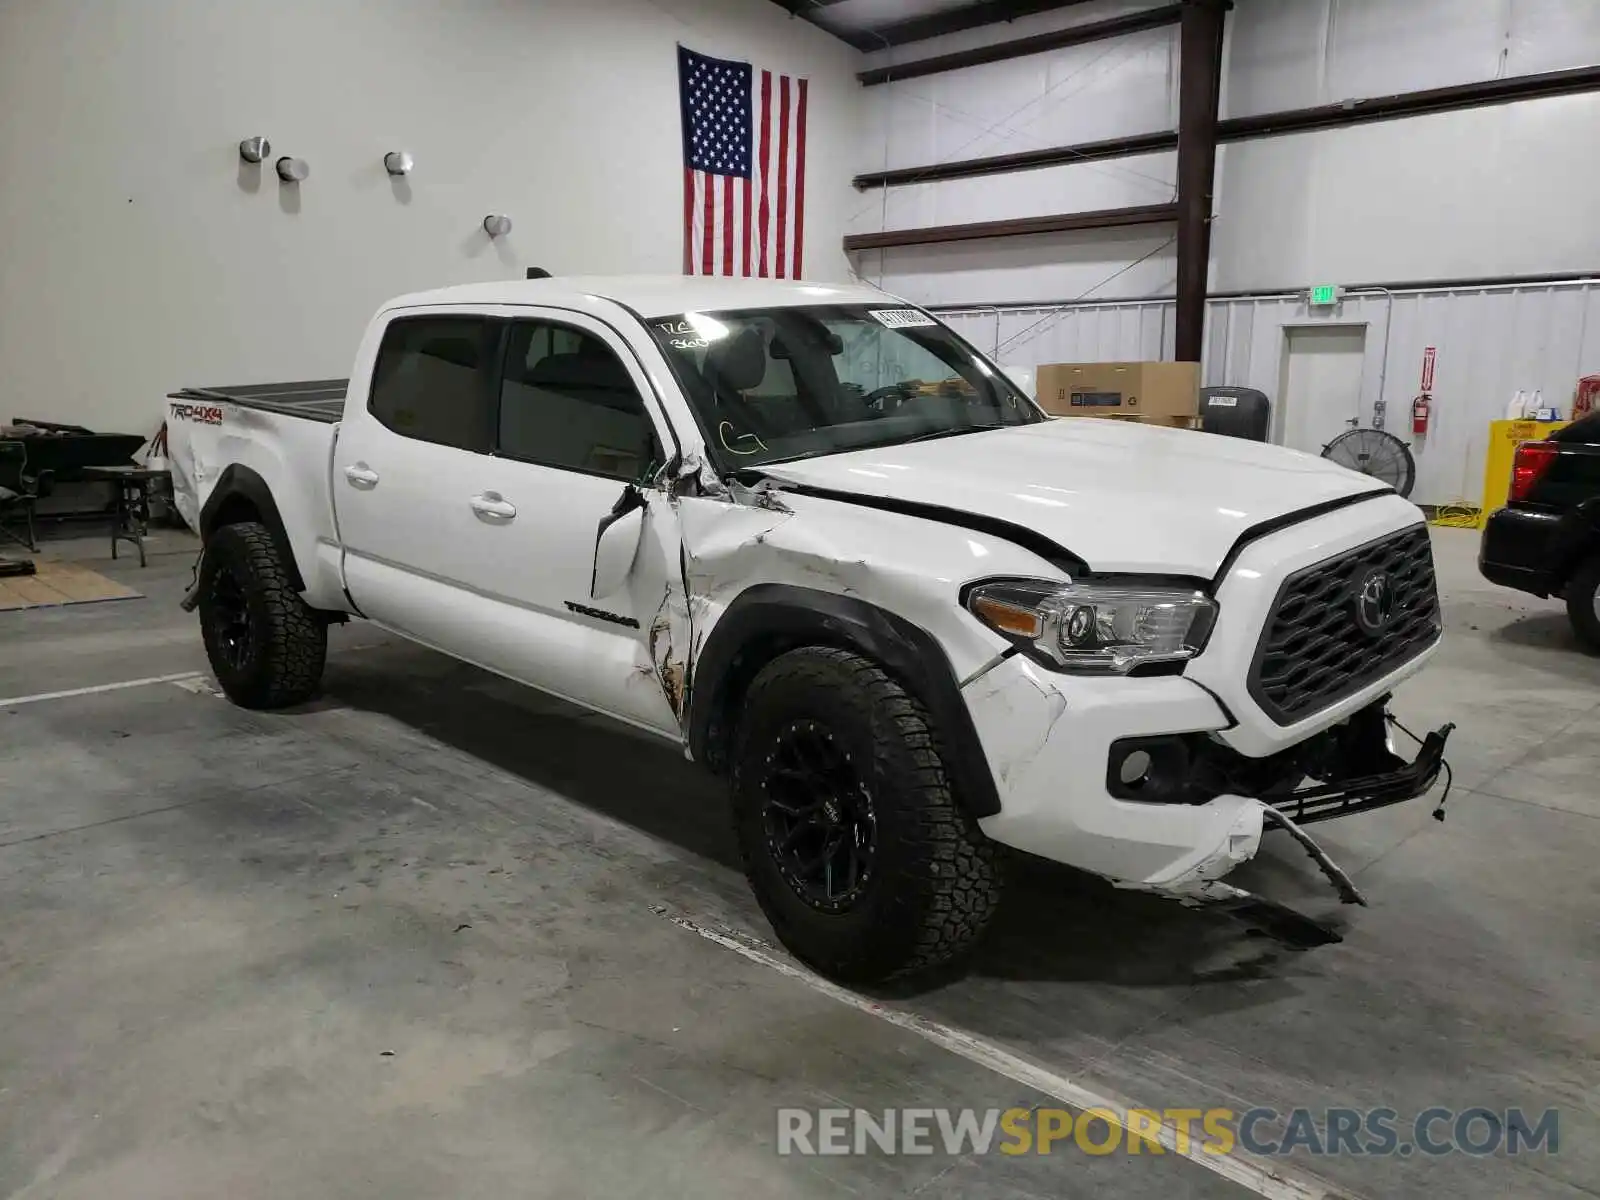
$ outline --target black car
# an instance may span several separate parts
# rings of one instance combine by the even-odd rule
[[[1484,577],[1495,583],[1541,596],[1564,596],[1575,633],[1588,650],[1600,654],[1600,412],[1592,413],[1552,434],[1548,440],[1525,442],[1516,449],[1508,504],[1489,516],[1480,544],[1479,567]]]

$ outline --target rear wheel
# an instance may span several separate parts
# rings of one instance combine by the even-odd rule
[[[202,560],[198,604],[204,641],[210,664],[226,696],[241,707],[260,709],[284,707],[310,699],[320,683],[326,652],[326,624],[299,596],[269,530],[258,522],[222,526],[207,541]]]
[[[849,651],[815,646],[786,653],[763,669],[749,688],[733,759],[733,796],[736,831],[749,883],[781,941],[796,955],[830,977],[868,983],[929,968],[957,959],[974,946],[992,919],[1001,889],[1000,854],[956,803],[927,711],[876,664]]]
[[[1600,654],[1600,553],[1583,563],[1569,580],[1566,589],[1566,601],[1570,621],[1579,640],[1589,652]]]

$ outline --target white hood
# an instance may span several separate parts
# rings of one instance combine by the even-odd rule
[[[1311,455],[1251,441],[1114,420],[1078,418],[825,456],[759,468],[774,481],[950,508],[1031,528],[1075,555],[1096,572],[1137,572],[1212,577],[1239,536],[1253,526],[1330,501],[1388,490],[1374,480]]]

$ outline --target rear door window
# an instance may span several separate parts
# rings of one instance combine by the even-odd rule
[[[374,369],[368,410],[387,428],[406,437],[481,453],[490,453],[493,442],[493,409],[490,379],[496,324],[486,317],[425,316],[396,319],[386,329]]]

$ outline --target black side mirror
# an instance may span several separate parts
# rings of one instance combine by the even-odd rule
[[[643,526],[643,511],[646,506],[644,491],[637,484],[626,484],[609,513],[598,522],[591,576],[591,599],[607,595],[619,587],[631,567]]]

